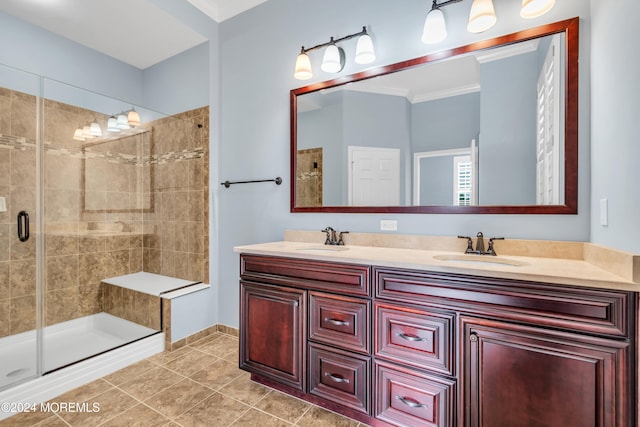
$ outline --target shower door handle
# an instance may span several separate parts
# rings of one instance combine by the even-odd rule
[[[18,237],[21,242],[26,242],[29,238],[29,214],[25,211],[20,211],[17,216],[17,229]]]

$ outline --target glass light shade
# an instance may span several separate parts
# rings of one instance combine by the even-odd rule
[[[82,129],[82,136],[87,139],[94,138],[94,135],[92,135],[90,126],[89,125],[85,125]]]
[[[128,114],[127,120],[129,125],[132,126],[137,126],[141,124],[140,117],[138,113],[134,110],[130,110]]]
[[[520,15],[524,18],[534,18],[542,15],[546,13],[553,8],[555,4],[555,0],[523,0]]]
[[[92,122],[90,126],[90,132],[92,136],[97,137],[102,136],[102,131],[100,125],[96,122]]]
[[[490,29],[497,21],[493,5],[492,0],[474,0],[471,9],[467,28],[470,33],[479,33]]]
[[[121,130],[117,125],[117,121],[116,117],[112,116],[108,119],[107,124],[107,131],[112,132],[120,132]]]
[[[438,9],[432,9],[427,15],[424,26],[421,41],[426,44],[434,44],[444,40],[447,36],[446,25],[442,11]]]
[[[130,129],[131,126],[129,125],[127,116],[123,114],[119,114],[117,117],[116,122],[116,126],[120,129]]]
[[[367,34],[364,34],[358,38],[356,47],[356,51],[354,61],[359,64],[367,64],[371,63],[376,59],[373,45],[371,37]]]
[[[299,80],[305,80],[310,79],[313,75],[309,56],[306,53],[302,52],[298,55],[296,62],[294,74],[294,77]]]
[[[322,70],[329,73],[336,73],[342,70],[344,66],[344,51],[340,48],[334,44],[330,44],[325,50],[321,67]]]
[[[74,133],[73,138],[75,140],[81,141],[85,141],[85,137],[83,135],[83,129],[81,128],[77,128]]]

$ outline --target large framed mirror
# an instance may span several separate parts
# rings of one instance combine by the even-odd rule
[[[573,18],[339,78],[291,90],[291,212],[534,214],[577,214],[578,184],[578,41],[579,19]]]

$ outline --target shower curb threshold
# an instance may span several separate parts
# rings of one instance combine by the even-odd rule
[[[105,376],[132,364],[164,351],[164,333],[159,333],[123,346],[31,380],[16,385],[0,392],[0,403],[6,403],[19,407],[23,404],[37,405],[59,396],[69,391]],[[0,411],[0,421],[9,418],[18,413],[4,412]]]

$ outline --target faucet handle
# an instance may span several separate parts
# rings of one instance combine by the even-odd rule
[[[472,237],[464,236],[460,236],[459,234],[458,238],[463,239],[467,239],[467,247],[465,251],[465,254],[468,254],[473,252],[473,242],[471,238]]]
[[[342,231],[339,233],[337,245],[341,245],[344,246],[345,244],[343,238],[343,234],[349,234],[349,231]]]
[[[331,227],[329,226],[324,229],[319,231],[327,233],[326,234],[326,239],[324,244],[326,245],[330,245],[333,244],[332,241],[332,234],[334,231],[335,230]]]
[[[497,254],[493,246],[495,240],[505,240],[505,238],[503,237],[491,237],[489,240],[487,249],[486,254],[494,256],[498,255]]]

